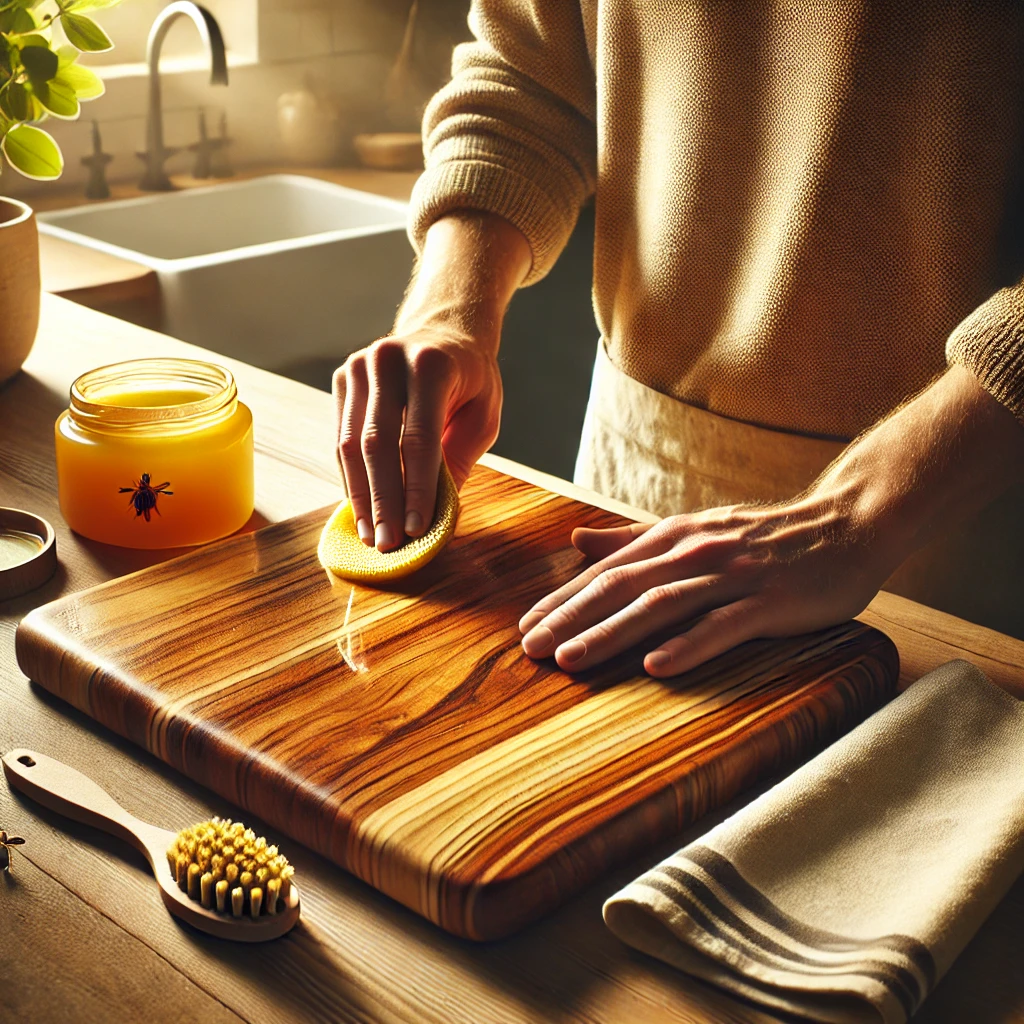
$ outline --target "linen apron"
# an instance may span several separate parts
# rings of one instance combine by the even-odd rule
[[[847,443],[801,436],[732,420],[676,400],[629,377],[611,362],[602,343],[598,349],[574,477],[577,484],[661,516],[738,503],[785,501],[803,492],[843,450]],[[884,585],[883,589],[1024,639],[1024,486],[1016,486],[979,514],[961,523],[909,557]]]

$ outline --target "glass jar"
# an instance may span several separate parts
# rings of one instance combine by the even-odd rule
[[[71,529],[88,538],[124,547],[161,548],[200,544],[228,535],[243,526],[253,513],[254,495],[252,415],[239,399],[231,372],[217,365],[186,359],[139,359],[98,368],[79,377],[71,387],[70,408],[59,417],[55,426],[58,487],[61,512]]]

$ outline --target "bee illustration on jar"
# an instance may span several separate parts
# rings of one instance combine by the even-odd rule
[[[169,481],[153,487],[150,482],[151,478],[150,473],[142,473],[140,481],[133,481],[133,487],[119,487],[119,493],[132,493],[129,502],[129,508],[135,507],[136,518],[142,516],[146,522],[151,522],[151,514],[154,510],[159,516],[158,501],[158,495],[172,496],[174,492],[165,489],[170,486]]]
[[[23,838],[10,835],[5,831],[0,830],[0,870],[5,872],[10,871],[13,860],[13,847],[16,845],[21,845],[26,842]]]

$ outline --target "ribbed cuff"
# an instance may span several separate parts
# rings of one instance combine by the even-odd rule
[[[1024,425],[1024,284],[1000,290],[959,324],[947,340],[946,355],[948,363],[962,365],[975,375],[982,387],[1011,411],[1020,422]]]
[[[463,159],[428,167],[414,187],[410,206],[409,237],[417,253],[421,252],[426,231],[436,220],[456,210],[469,209],[492,213],[506,219],[521,231],[529,243],[532,254],[532,267],[522,285],[535,283],[547,274],[567,242],[576,220],[577,210],[568,211],[561,207],[535,182],[501,165],[477,159]]]

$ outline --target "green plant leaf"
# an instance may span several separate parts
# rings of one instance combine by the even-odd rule
[[[37,28],[37,20],[31,11],[23,7],[15,7],[0,12],[0,32],[11,34],[16,34],[32,32]]]
[[[113,43],[99,25],[90,18],[63,10],[60,16],[61,23],[68,41],[80,50],[87,52],[104,52],[113,48]]]
[[[76,119],[79,115],[80,109],[79,102],[73,87],[58,80],[55,80],[33,86],[33,91],[40,102],[47,111],[56,117],[66,120]]]
[[[46,114],[41,105],[33,94],[29,84],[18,82],[12,82],[9,86],[0,96],[0,112],[14,122],[37,121]]]
[[[58,62],[59,68],[63,68],[75,63],[80,55],[80,51],[69,45],[64,45],[57,50]]]
[[[56,76],[58,69],[58,56],[47,47],[36,45],[28,45],[20,48],[20,59],[31,81],[36,85],[48,82]]]
[[[106,88],[103,81],[92,69],[82,66],[73,64],[62,67],[56,75],[55,82],[61,83],[72,89],[79,101],[94,99],[104,94]]]
[[[67,0],[62,6],[65,11],[78,14],[93,11],[109,9],[119,4],[122,0]]]
[[[1,148],[11,165],[24,176],[39,180],[58,178],[63,169],[63,157],[55,140],[46,132],[30,125],[20,124],[10,129],[4,137]]]

